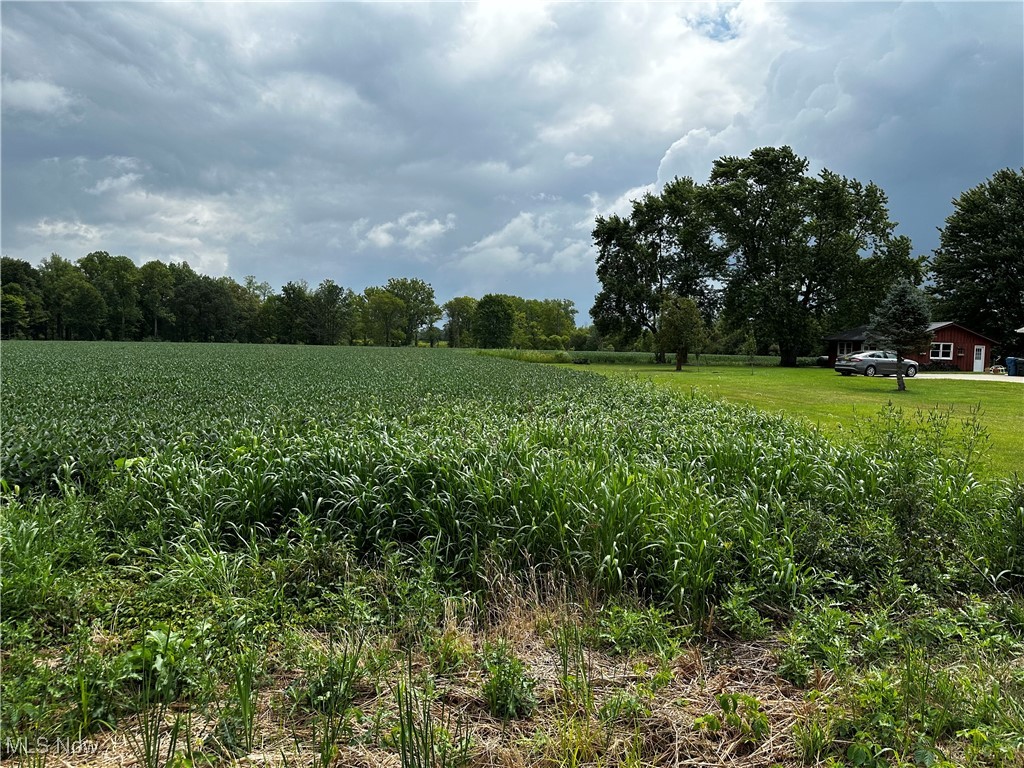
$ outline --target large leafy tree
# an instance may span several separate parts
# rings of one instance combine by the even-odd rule
[[[444,314],[447,318],[446,328],[449,347],[470,346],[472,341],[472,319],[477,306],[477,299],[468,296],[454,297],[443,305]]]
[[[26,261],[4,256],[0,260],[0,311],[2,315],[0,326],[4,338],[15,338],[24,336],[35,338],[45,335],[47,315],[38,270]]]
[[[728,254],[728,283],[725,294],[725,311],[733,326],[754,324],[761,344],[778,344],[782,366],[795,366],[797,356],[813,347],[823,325],[850,292],[864,289],[859,281],[868,259],[895,258],[912,270],[907,239],[893,236],[894,224],[889,221],[885,194],[876,185],[857,182],[825,170],[816,177],[807,175],[808,161],[797,156],[790,147],[755,149],[748,158],[724,157],[715,161],[706,192],[716,231]]]
[[[154,260],[146,263],[139,270],[139,290],[141,302],[147,316],[152,322],[152,334],[153,338],[159,338],[159,321],[173,321],[174,317],[169,305],[174,294],[174,275],[166,265],[159,261]]]
[[[215,279],[219,287],[217,291],[221,297],[222,315],[229,327],[230,338],[235,341],[248,343],[262,340],[258,330],[259,311],[262,303],[259,288],[255,292],[252,285],[238,283],[232,278],[225,276]]]
[[[179,341],[218,342],[236,341],[245,337],[244,319],[238,303],[244,289],[229,277],[213,278],[196,272],[185,262],[166,265],[174,279],[174,287],[168,308],[174,318],[173,323],[165,322],[165,332],[168,338]]]
[[[553,299],[523,299],[524,308],[522,316],[523,332],[530,347],[537,349],[564,349],[569,343],[571,334],[575,329],[575,316],[577,312],[573,301]],[[521,319],[517,316],[517,322]]]
[[[313,343],[312,296],[307,283],[303,280],[289,282],[282,286],[280,297],[283,310],[282,318],[284,323],[280,330],[279,340],[289,343]]]
[[[310,312],[313,339],[317,344],[334,345],[340,342],[353,321],[353,309],[352,292],[336,284],[333,280],[328,279],[323,281],[313,293],[310,302]]]
[[[102,294],[88,279],[83,271],[74,264],[56,254],[43,260],[39,269],[40,282],[51,323],[48,335],[56,339],[96,339],[102,336],[108,310]]]
[[[511,340],[507,346],[523,349],[563,349],[569,343],[571,334],[575,327],[575,316],[577,311],[573,301],[554,299],[526,299],[517,295],[505,294],[493,294],[501,297],[513,312],[513,328]]]
[[[868,336],[879,348],[895,351],[897,358],[897,391],[906,391],[902,367],[904,356],[925,350],[931,342],[932,334],[929,330],[930,320],[928,303],[923,293],[908,281],[900,281],[893,286],[872,316],[868,330]]]
[[[169,263],[167,267],[172,276],[174,285],[169,302],[169,310],[174,320],[165,323],[165,334],[169,339],[177,341],[201,341],[199,317],[200,313],[199,303],[201,299],[201,275],[197,274],[187,262]]]
[[[419,330],[432,324],[442,314],[436,304],[434,291],[431,285],[418,278],[391,278],[385,286],[386,290],[402,301],[405,309],[404,326],[405,338],[407,343],[414,346],[417,342]]]
[[[1014,330],[1024,326],[1024,170],[1003,169],[997,172],[987,181],[966,191],[953,201],[954,209],[941,231],[940,246],[931,265],[934,284],[930,290],[935,299],[936,313],[944,319],[954,320],[997,341],[1001,352],[1021,351],[1021,340]]]
[[[658,247],[667,255],[670,266],[670,286],[674,295],[693,299],[700,313],[710,316],[717,311],[720,298],[717,281],[723,274],[725,263],[725,252],[715,241],[712,212],[706,202],[706,189],[688,177],[682,178],[677,177],[665,185],[662,191],[660,208],[661,222],[660,229],[668,235]]]
[[[111,337],[122,340],[133,336],[137,325],[142,318],[139,306],[139,270],[133,261],[125,256],[110,256],[106,251],[96,251],[78,260],[79,266],[103,297],[108,313],[107,331]]]
[[[885,246],[859,261],[851,271],[850,279],[840,285],[841,289],[834,298],[831,312],[826,311],[820,321],[822,333],[833,332],[854,326],[867,324],[872,313],[876,308],[879,296],[883,296],[898,282],[906,280],[918,286],[924,278],[926,270],[926,257],[916,257],[912,255],[910,238],[903,236],[895,236]]]
[[[483,348],[503,348],[511,345],[514,330],[515,314],[513,309],[506,297],[495,294],[487,294],[481,298],[477,305],[473,319],[473,330],[476,343]]]
[[[105,320],[107,315],[107,307],[100,291],[88,280],[82,279],[73,283],[68,294],[68,301],[65,317],[67,329],[71,333],[71,338],[93,340],[100,338],[103,333]]]
[[[55,253],[42,260],[38,271],[40,287],[49,321],[47,332],[48,338],[62,340],[71,337],[70,318],[74,313],[76,330],[81,328],[81,309],[87,304],[78,295],[81,291],[81,285],[88,282],[83,272],[75,264]],[[106,314],[106,306],[97,304],[97,310],[102,310],[101,323]],[[72,311],[72,304],[77,298],[76,308]]]
[[[5,339],[22,338],[28,327],[28,313],[26,307],[26,301],[20,290],[20,285],[15,284],[14,286],[5,286],[0,296],[0,334]]]
[[[365,325],[369,330],[369,334],[376,342],[389,346],[404,339],[404,335],[400,327],[407,315],[407,309],[404,301],[386,288],[378,287],[369,287],[364,290],[365,300]]]
[[[657,335],[662,304],[670,296],[688,296],[712,312],[716,300],[715,279],[720,275],[722,263],[721,251],[713,243],[711,224],[701,188],[689,178],[676,178],[665,186],[660,195],[649,194],[633,202],[631,214],[626,218],[616,215],[597,217],[592,235],[597,250],[597,276],[603,286],[590,313],[600,333],[620,335],[626,341],[634,340],[645,330]]]
[[[656,276],[657,272],[652,266],[648,253],[642,249],[630,220],[613,213],[608,218],[598,216],[592,235],[597,250],[597,276],[602,285],[590,313],[598,330],[603,334],[619,333],[628,338],[635,338],[645,329],[656,328],[661,296],[664,289],[662,282],[651,278],[652,273]]]

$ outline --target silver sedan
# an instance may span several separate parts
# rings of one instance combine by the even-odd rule
[[[839,357],[833,368],[842,375],[862,374],[866,376],[880,375],[884,376],[895,375],[897,371],[897,355],[892,351],[866,350]],[[904,359],[901,364],[904,376],[913,377],[918,373],[918,364],[912,360]]]

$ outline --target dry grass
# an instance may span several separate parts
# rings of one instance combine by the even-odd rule
[[[495,595],[505,595],[499,621],[488,621],[481,630],[453,620],[446,631],[462,634],[477,654],[487,643],[500,637],[510,644],[536,681],[537,708],[531,717],[503,722],[489,713],[481,691],[483,673],[475,661],[452,675],[433,676],[426,653],[411,653],[412,677],[432,676],[436,693],[435,709],[442,704],[469,728],[473,739],[468,765],[477,768],[524,768],[528,766],[739,766],[800,765],[791,736],[793,723],[810,715],[818,705],[805,699],[804,693],[776,676],[771,641],[686,646],[671,660],[645,655],[615,656],[587,649],[594,706],[586,712],[566,701],[560,690],[558,653],[552,642],[553,629],[567,621],[578,621],[585,611],[564,599],[565,589],[535,588],[516,594],[496,583]],[[313,716],[294,708],[286,690],[301,674],[296,667],[276,670],[260,692],[256,751],[231,761],[237,765],[310,766],[317,764]],[[363,677],[353,704],[362,714],[339,745],[333,766],[400,766],[399,754],[391,739],[391,727],[397,717],[394,689],[405,670],[402,654],[394,652],[393,663],[376,678]],[[753,744],[726,728],[714,734],[694,727],[696,717],[721,711],[715,695],[734,692],[756,697],[771,727],[764,739]],[[136,765],[128,733],[139,724],[129,718],[116,732],[100,734],[77,754],[50,756],[48,765],[112,767]],[[602,706],[614,695],[649,688],[659,670],[664,684],[644,700],[646,713],[609,722],[598,716]],[[198,759],[210,750],[203,743],[213,732],[216,722],[196,711],[191,718],[191,742]],[[309,649],[328,646],[323,635],[309,634]],[[167,729],[174,715],[185,716],[188,706],[179,704],[168,716]],[[375,645],[390,645],[391,638],[381,637]],[[827,689],[832,682],[820,679],[818,687]]]

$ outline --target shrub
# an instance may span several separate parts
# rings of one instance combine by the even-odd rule
[[[651,606],[645,608],[611,604],[603,607],[598,614],[596,624],[587,630],[587,640],[612,654],[625,654],[637,652],[651,652],[666,656],[674,655],[692,632],[691,628],[678,626],[671,623],[669,611]]]
[[[504,720],[531,715],[536,707],[537,702],[534,692],[537,681],[529,675],[525,663],[515,656],[512,650],[504,639],[485,647],[482,660],[485,677],[482,690],[488,709],[491,714]]]

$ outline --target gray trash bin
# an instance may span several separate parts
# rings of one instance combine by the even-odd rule
[[[1020,359],[1015,357],[1007,357],[1006,362],[1007,374],[1010,376],[1024,375],[1021,372]]]

